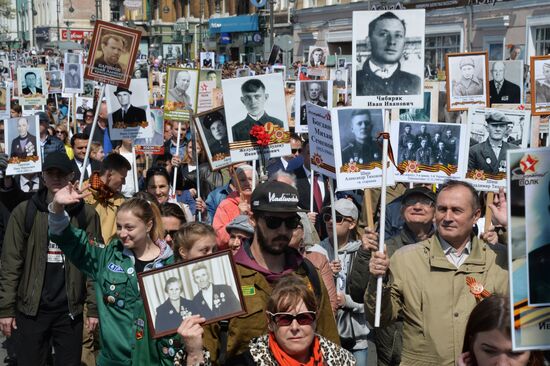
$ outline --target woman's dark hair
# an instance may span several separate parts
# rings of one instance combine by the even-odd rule
[[[290,274],[282,277],[276,282],[266,308],[266,310],[272,313],[282,312],[286,312],[295,308],[302,300],[308,311],[318,312],[318,305],[314,294],[303,279],[294,274]]]
[[[167,202],[164,203],[160,205],[160,209],[161,217],[174,217],[180,220],[181,224],[182,224],[186,223],[186,219],[184,213],[182,209],[178,204]]]
[[[149,168],[146,175],[145,182],[146,188],[147,186],[148,188],[150,179],[155,176],[162,176],[165,178],[169,185],[170,185],[170,176],[167,171],[164,167],[156,166]]]
[[[462,352],[470,352],[473,366],[478,366],[473,350],[477,334],[483,332],[494,330],[498,330],[511,339],[511,330],[509,298],[498,295],[493,295],[485,299],[475,306],[471,313],[466,326],[463,348]],[[543,366],[542,352],[533,351],[529,359],[528,366]]]

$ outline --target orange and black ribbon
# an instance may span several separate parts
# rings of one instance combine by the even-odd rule
[[[389,132],[380,132],[377,137],[377,142],[379,145],[381,150],[383,150],[383,145],[381,141],[379,140],[387,139],[388,141],[388,157],[392,163],[396,168],[397,170],[397,166],[395,162],[393,151],[390,140],[390,136]]]
[[[472,277],[467,276],[466,278],[466,282],[467,284],[470,288],[470,292],[475,296],[478,301],[488,297],[492,295],[491,294],[490,292],[486,290],[482,284],[478,282]]]

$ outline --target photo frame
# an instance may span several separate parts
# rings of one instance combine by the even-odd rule
[[[200,52],[200,61],[201,69],[215,69],[216,67],[215,56],[215,52]]]
[[[326,65],[327,59],[328,54],[329,56],[329,51],[328,47],[322,46],[309,46],[308,59],[308,66],[313,68],[318,67],[322,67]]]
[[[165,113],[165,119],[184,121],[190,121],[192,115],[197,109],[199,70],[186,68],[174,68],[170,67],[167,71],[166,78],[164,105]]]
[[[508,61],[489,61],[489,89],[490,103],[491,107],[495,104],[523,104],[524,84],[524,74],[524,63],[520,60],[510,60]]]
[[[425,9],[402,10],[358,11],[353,11],[352,44],[352,106],[360,108],[384,109],[395,108],[423,108],[423,103],[425,39]],[[388,48],[385,34],[392,34],[394,41],[394,46]],[[368,34],[371,27],[374,34]]]
[[[424,81],[424,108],[392,109],[391,112],[391,121],[405,121],[428,122],[440,122],[438,115],[439,95],[439,83],[431,81]]]
[[[21,105],[33,105],[46,104],[47,91],[47,87],[45,73],[45,69],[37,67],[33,68],[23,67],[17,68],[17,81],[19,100]]]
[[[223,106],[223,93],[221,87],[221,70],[207,69],[201,69],[199,75],[199,82],[197,100],[197,113],[201,113],[207,111]]]
[[[154,133],[152,138],[135,139],[134,143],[136,154],[162,155],[164,152],[164,125],[163,110],[159,108],[155,109],[151,108],[150,113],[154,122]]]
[[[397,166],[396,172],[394,167],[395,181],[413,183],[433,183],[442,184],[449,179],[462,179],[466,173],[467,157],[465,149],[466,144],[467,126],[460,124],[407,121],[392,121],[390,135]]]
[[[206,318],[205,325],[247,313],[242,294],[239,278],[230,250],[226,250],[192,260],[164,267],[160,269],[139,273],[138,278],[145,307],[149,327],[152,338],[156,338],[175,333],[182,320],[189,315],[198,314]],[[204,299],[202,289],[209,289],[212,294],[212,299]],[[169,288],[175,293],[179,288],[178,297],[169,298],[167,294]]]
[[[84,76],[85,78],[125,88],[129,87],[141,38],[141,31],[136,29],[121,26],[100,20],[96,20],[91,43]]]
[[[490,105],[488,74],[488,52],[447,53],[445,57],[447,75],[446,82],[447,107],[448,111],[466,111],[470,107],[485,107]]]
[[[550,334],[545,326],[550,320],[550,307],[548,301],[547,291],[542,293],[547,297],[543,302],[531,301],[540,294],[535,287],[537,283],[531,283],[531,278],[538,278],[539,282],[548,281],[548,276],[543,275],[548,272],[549,244],[549,232],[547,223],[549,198],[548,189],[550,182],[550,148],[508,150],[507,155],[507,185],[506,192],[508,211],[508,241],[507,246],[510,289],[510,311],[515,315],[510,317],[510,326],[513,351],[542,350],[550,350]],[[541,263],[544,269],[541,273]]]
[[[332,88],[333,84],[333,80],[308,80],[306,81],[298,81],[296,82],[295,115],[296,115],[295,122],[295,133],[307,133],[308,129],[306,109],[306,101],[324,108],[331,107],[333,98]],[[316,103],[312,103],[315,99]]]
[[[290,142],[289,129],[286,110],[284,85],[281,73],[275,73],[255,76],[227,79],[222,80],[225,113],[229,135],[229,140],[232,162],[248,161],[258,159],[261,155],[267,159],[283,156],[290,155]],[[265,131],[271,135],[269,145],[265,147],[260,147],[250,134],[252,127],[260,124],[264,126]],[[251,113],[260,118],[256,121],[252,118]]]
[[[11,100],[11,95],[10,97],[11,90],[10,86],[6,83],[0,83],[0,119],[7,118],[11,117],[10,116]]]
[[[193,120],[198,132],[210,164],[212,170],[218,170],[232,164],[230,153],[227,126],[225,118],[224,106],[198,114]]]
[[[5,145],[6,153],[8,157],[8,164],[6,170],[6,175],[16,175],[40,172],[42,169],[42,162],[40,148],[39,131],[39,120],[37,115],[32,115],[6,119],[4,127]]]
[[[468,161],[466,175],[466,181],[473,185],[479,191],[497,191],[501,187],[506,187],[506,171],[507,167],[506,152],[521,148],[526,148],[530,137],[530,129],[531,113],[527,110],[517,110],[486,108],[470,108],[468,112]],[[499,156],[496,156],[490,144],[500,144]]]
[[[530,71],[531,79],[530,77],[531,93],[531,111],[533,115],[542,115],[550,113],[550,55],[544,56],[532,56],[530,62]]]
[[[285,81],[285,100],[287,115],[288,122],[290,127],[295,127],[295,109],[296,81]]]

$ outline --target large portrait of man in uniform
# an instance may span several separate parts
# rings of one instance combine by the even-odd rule
[[[376,135],[383,130],[382,121],[373,114],[375,113],[365,109],[343,109],[339,111],[340,146],[342,147],[342,164],[351,163],[355,163],[358,165],[366,165],[373,162],[381,160],[382,156],[381,148],[376,142]]]
[[[448,111],[458,111],[467,110],[469,106],[477,106],[481,107],[489,105],[488,63],[488,59],[487,52],[471,52],[469,53],[455,53],[446,55],[446,71],[447,107]]]

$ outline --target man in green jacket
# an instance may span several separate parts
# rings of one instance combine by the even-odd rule
[[[246,307],[247,313],[231,319],[227,325],[217,323],[206,326],[204,330],[204,345],[210,353],[212,364],[223,364],[222,360],[244,352],[248,349],[249,341],[253,338],[267,333],[267,317],[265,311],[274,281],[289,273],[293,273],[303,278],[316,292],[318,303],[317,333],[338,344],[339,338],[327,291],[319,274],[311,264],[307,265],[299,253],[288,246],[294,230],[300,221],[298,214],[298,193],[295,188],[282,182],[272,181],[260,185],[254,191],[251,198],[252,220],[256,230],[251,243],[244,243],[234,257],[240,281],[241,289]],[[195,353],[189,350],[188,358],[199,361],[203,358],[202,349],[198,348]],[[225,337],[227,346],[222,345]]]
[[[66,154],[55,151],[46,157],[43,166],[43,179],[45,187],[41,189],[29,200],[23,202],[15,208],[9,221],[2,250],[0,276],[0,329],[8,338],[17,329],[16,343],[17,365],[45,365],[51,339],[55,347],[55,356],[57,364],[80,366],[82,341],[83,321],[82,313],[85,302],[88,306],[88,318],[86,326],[92,331],[98,324],[95,294],[87,282],[86,276],[67,260],[57,245],[48,240],[48,211],[47,206],[55,193],[69,183],[73,175],[71,163]],[[95,210],[90,206],[81,201],[67,209],[73,223],[87,232],[90,238],[101,238],[100,222]],[[27,222],[33,223],[29,231]]]
[[[373,252],[369,265],[371,275],[364,297],[367,319],[374,324],[377,276],[384,276],[385,282],[383,290],[381,312],[381,327],[389,324],[397,319],[400,314],[403,318],[403,347],[401,358],[401,366],[453,366],[461,353],[466,324],[471,311],[480,299],[490,293],[507,295],[508,289],[507,251],[503,245],[487,245],[474,235],[473,228],[481,213],[477,193],[471,185],[458,181],[449,181],[440,188],[435,207],[436,234],[430,238],[419,243],[407,245],[395,252],[390,260],[386,254]],[[506,209],[502,203],[501,209]]]

